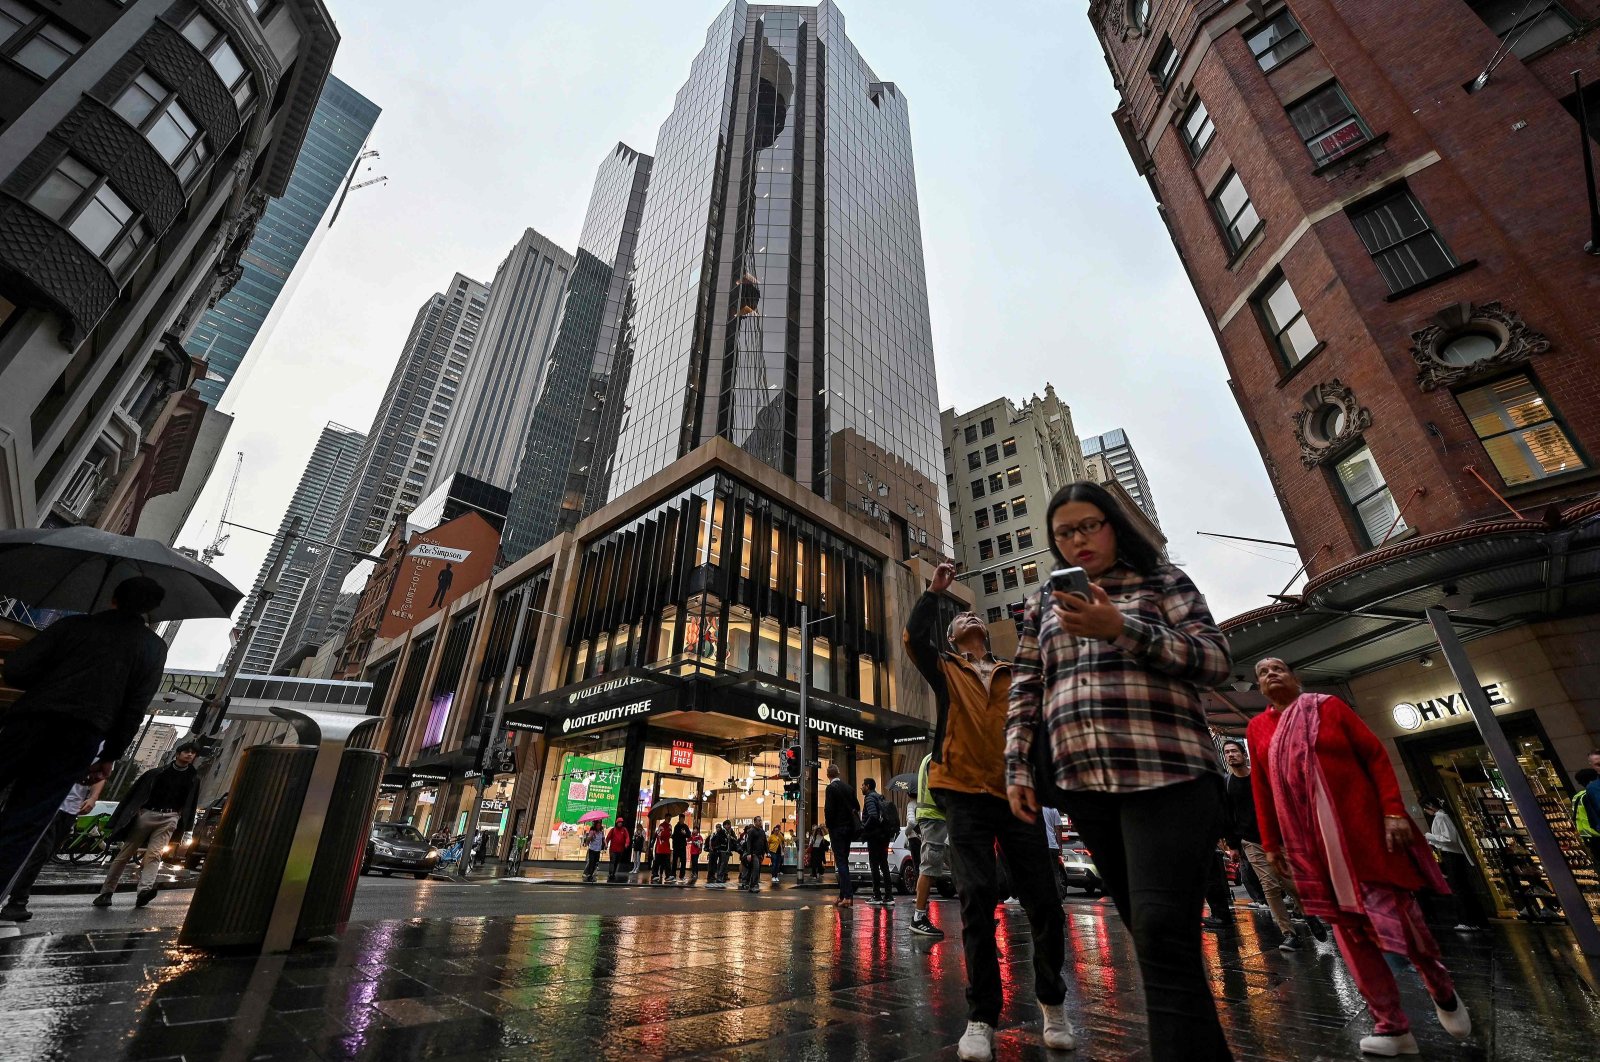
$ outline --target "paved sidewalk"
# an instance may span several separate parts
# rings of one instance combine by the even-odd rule
[[[906,904],[891,913],[869,907],[712,910],[626,917],[573,914],[401,919],[353,925],[338,944],[312,945],[278,960],[206,957],[177,947],[173,930],[105,929],[0,943],[0,1059],[308,1059],[628,1059],[691,1057],[729,1059],[950,1058],[966,1017],[955,905],[934,907],[950,938],[934,944],[909,935]],[[1478,1027],[1474,1041],[1458,1045],[1439,1029],[1415,976],[1401,978],[1426,1058],[1545,1061],[1592,1057],[1600,1032],[1596,995],[1572,964],[1566,932],[1509,925],[1476,937],[1448,934],[1442,944]],[[1239,1059],[1352,1059],[1371,1023],[1331,945],[1291,955],[1266,949],[1247,918],[1241,934],[1207,938],[1206,955],[1230,1040]],[[1080,1060],[1129,1060],[1147,1057],[1140,994],[1127,936],[1106,904],[1068,907],[1070,1010],[1081,1031]],[[1003,971],[1009,995],[997,1052],[1001,1059],[1049,1059],[1038,1043],[1039,1013],[1031,998],[1026,927],[1019,910],[1007,906],[1000,925],[1011,959]],[[486,893],[508,907],[540,891],[509,888]]]

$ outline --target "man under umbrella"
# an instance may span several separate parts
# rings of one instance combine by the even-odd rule
[[[99,893],[92,902],[97,907],[109,906],[125,869],[136,851],[142,849],[144,853],[140,867],[136,906],[143,907],[156,895],[158,875],[165,850],[175,833],[181,837],[191,833],[194,824],[199,786],[198,772],[193,766],[201,748],[196,742],[187,741],[177,746],[170,764],[144,772],[118,806],[108,829],[109,840],[121,842],[121,847],[111,863]]]
[[[75,782],[104,780],[131,742],[160,684],[166,657],[166,644],[149,628],[148,615],[162,603],[166,592],[152,579],[137,575],[116,585],[111,610],[61,618],[7,658],[4,670],[7,683],[25,692],[0,722],[0,790],[11,788],[0,815],[0,891],[9,893],[10,884]]]

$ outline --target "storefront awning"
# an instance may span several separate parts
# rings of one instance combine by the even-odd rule
[[[680,704],[683,679],[646,668],[634,667],[608,673],[596,679],[563,687],[527,698],[508,706],[504,721],[508,729],[552,734],[599,728],[672,709]]]
[[[1423,610],[1444,606],[1464,641],[1529,622],[1600,610],[1600,502],[1599,498],[1559,513],[1551,521],[1509,520],[1465,526],[1378,549],[1316,577],[1298,598],[1236,616],[1220,625],[1229,638],[1237,679],[1251,681],[1255,662],[1268,656],[1286,659],[1309,683],[1344,681],[1439,649]]]

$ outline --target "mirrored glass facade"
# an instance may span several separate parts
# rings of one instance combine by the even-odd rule
[[[879,80],[848,40],[838,8],[752,6],[736,0],[718,16],[661,131],[637,257],[636,354],[608,492],[612,499],[718,434],[916,550],[945,552],[949,526],[935,489],[942,474],[939,416],[907,103],[894,84]]]

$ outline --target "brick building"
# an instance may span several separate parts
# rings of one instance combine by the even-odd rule
[[[1486,898],[1499,911],[1537,920],[1563,909],[1600,911],[1600,872],[1560,826],[1571,774],[1600,734],[1600,368],[1600,259],[1588,252],[1593,230],[1574,71],[1583,79],[1591,139],[1600,129],[1599,1],[1292,0],[1288,3],[1094,0],[1088,13],[1123,101],[1113,115],[1138,170],[1147,180],[1222,351],[1234,393],[1264,460],[1310,578],[1300,594],[1226,621],[1242,689],[1257,658],[1282,655],[1314,686],[1344,693],[1385,741],[1408,793],[1444,796],[1476,849]],[[1545,880],[1536,888],[1507,865],[1505,853],[1521,845],[1537,851]],[[1530,787],[1507,802],[1489,778],[1528,778]],[[1491,753],[1484,734],[1500,728],[1517,754]],[[1264,702],[1249,692],[1223,695],[1245,712]],[[1429,671],[1454,632],[1466,647]]]

